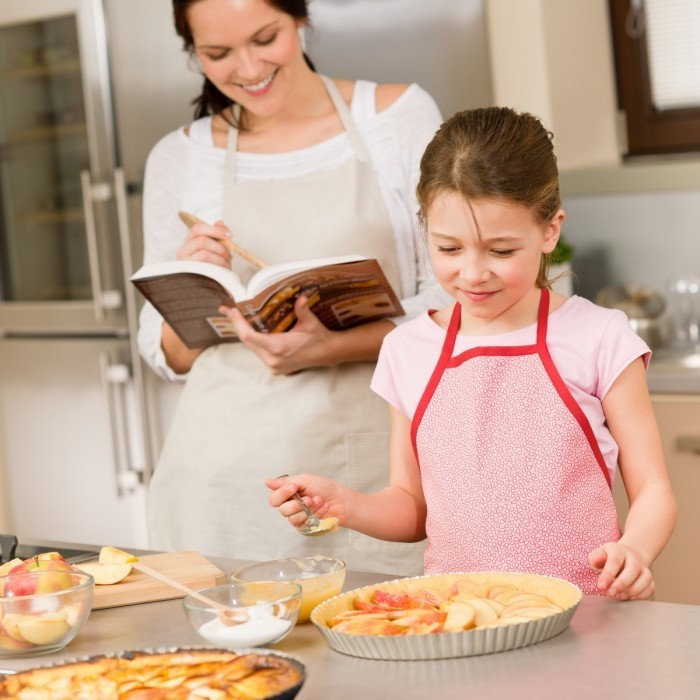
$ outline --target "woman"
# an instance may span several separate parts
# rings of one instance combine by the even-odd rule
[[[378,259],[402,300],[407,319],[441,302],[418,244],[414,192],[421,152],[442,121],[434,101],[417,85],[377,85],[363,81],[330,80],[315,73],[303,52],[300,30],[309,22],[306,0],[173,0],[176,29],[206,77],[192,125],[168,135],[155,146],[147,163],[144,210],[146,263],[176,258],[202,260],[234,268],[245,280],[253,271],[245,261],[231,256],[222,241],[229,237],[270,263],[356,252]],[[319,552],[343,558],[350,567],[410,575],[421,572],[421,546],[383,543],[346,530],[313,540],[288,531],[267,507],[264,477],[271,469],[289,473],[325,464],[325,473],[355,488],[380,489],[388,482],[388,418],[380,400],[369,391],[369,382],[382,339],[395,325],[385,320],[333,334],[315,318],[302,297],[296,304],[298,323],[286,334],[259,335],[234,313],[230,314],[243,343],[220,345],[201,353],[187,349],[150,305],[142,313],[139,341],[143,356],[164,378],[188,379],[151,484],[149,510],[151,546],[161,549],[195,549],[210,554],[256,559]],[[188,231],[176,215],[183,209],[203,220]]]

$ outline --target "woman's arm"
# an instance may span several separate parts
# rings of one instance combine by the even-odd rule
[[[219,311],[230,318],[241,341],[257,354],[273,375],[291,374],[308,368],[333,366],[350,362],[376,361],[384,336],[395,327],[387,320],[376,321],[341,331],[329,331],[309,309],[306,297],[300,297],[295,303],[296,324],[288,332],[267,334],[255,330],[244,318],[238,310],[222,306]]]
[[[273,490],[269,498],[270,505],[279,508],[280,513],[296,528],[304,524],[306,517],[298,504],[290,498],[297,491],[318,518],[337,517],[341,525],[378,539],[401,542],[415,542],[425,538],[425,526],[426,510],[419,473],[410,441],[410,421],[395,409],[391,408],[392,424],[390,486],[371,495],[355,491],[323,477],[307,474],[266,480],[266,485]]]
[[[630,505],[622,537],[617,543],[608,543],[592,554],[593,568],[600,568],[599,589],[619,598],[647,598],[653,593],[654,587],[650,567],[670,538],[676,522],[676,503],[665,466],[661,442],[648,390],[643,360],[639,358],[622,372],[603,399],[603,407],[608,427],[619,448],[619,467]]]

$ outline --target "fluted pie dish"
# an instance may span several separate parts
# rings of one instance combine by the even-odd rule
[[[566,630],[582,598],[579,587],[561,579],[531,574],[491,572],[473,572],[435,575],[394,580],[353,590],[332,598],[314,609],[311,619],[333,650],[353,656],[365,658],[399,660],[437,659],[500,652],[544,641]]]

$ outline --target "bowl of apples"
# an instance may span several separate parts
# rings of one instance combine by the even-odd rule
[[[94,580],[92,575],[73,569],[58,552],[49,552],[24,560],[16,559],[0,567],[0,658],[31,656],[54,652],[66,646],[78,633],[87,619],[91,610],[94,588]]]

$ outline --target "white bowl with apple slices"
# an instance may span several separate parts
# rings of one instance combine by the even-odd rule
[[[332,649],[351,656],[374,659],[395,660],[440,659],[494,653],[522,647],[541,642],[560,634],[567,628],[582,598],[579,587],[561,579],[533,574],[490,572],[472,572],[434,575],[400,579],[356,589],[331,598],[315,608],[310,617]]]

